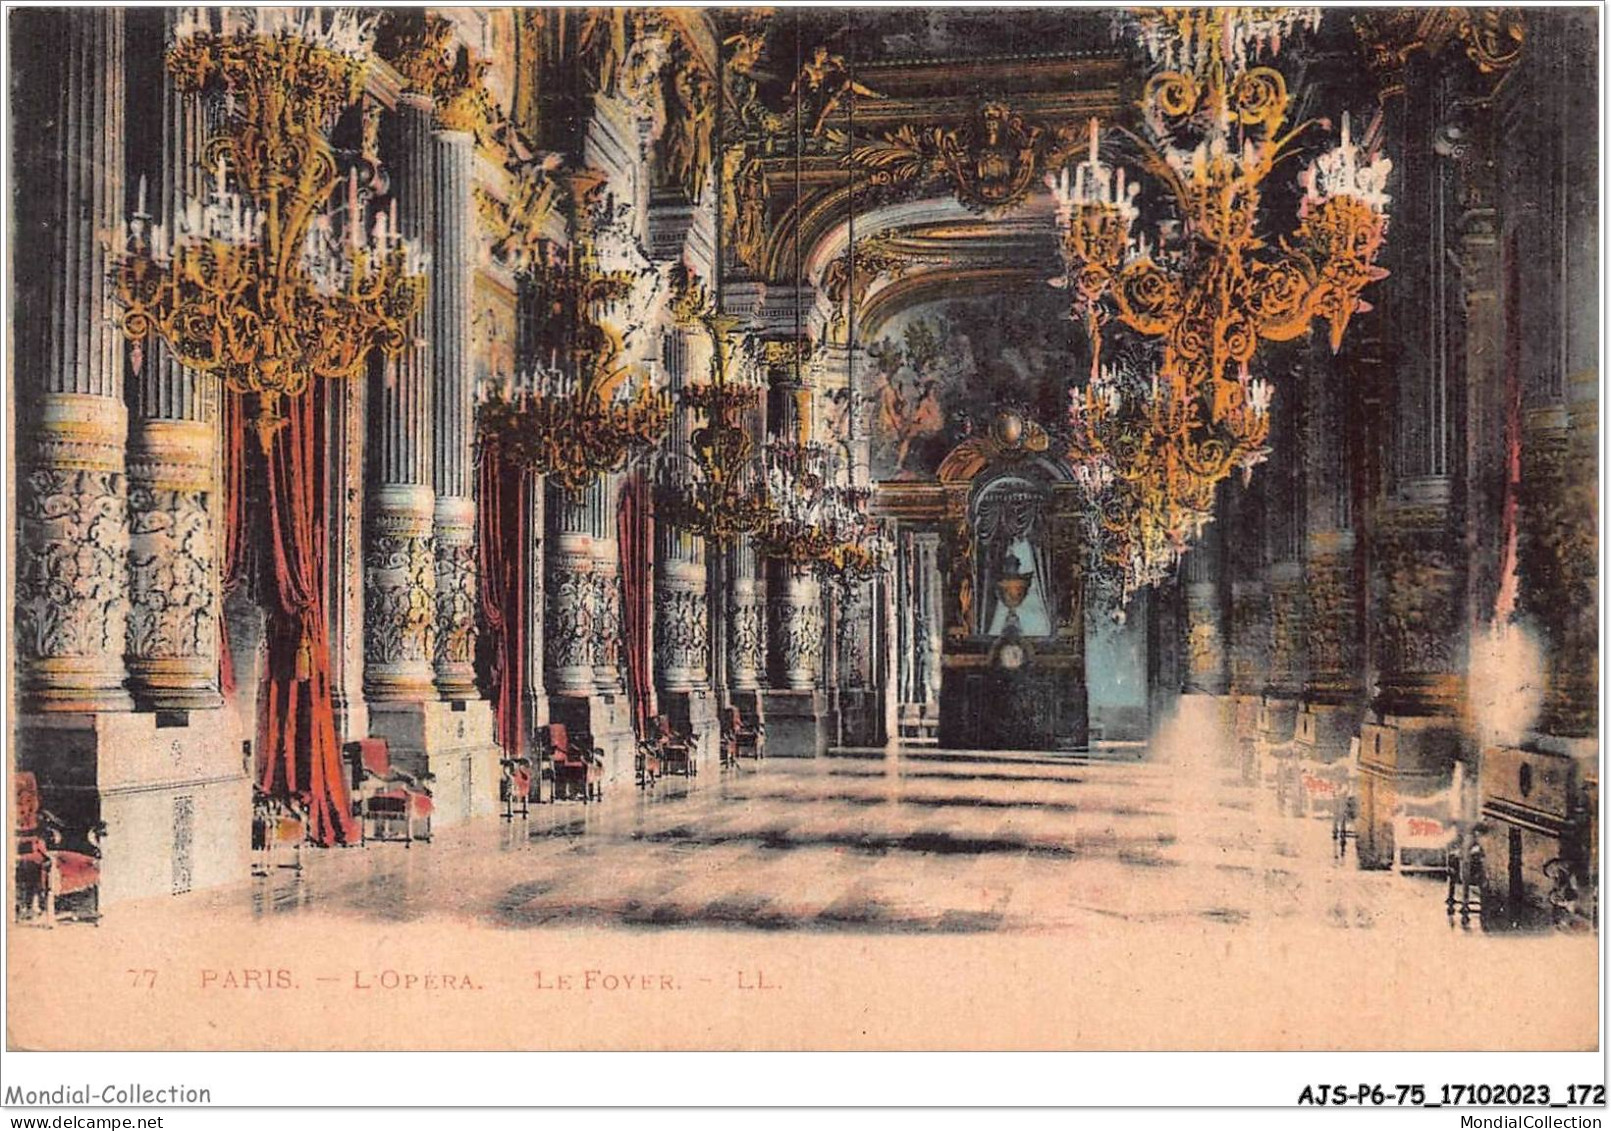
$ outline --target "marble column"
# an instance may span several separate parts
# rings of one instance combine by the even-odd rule
[[[740,536],[726,554],[727,562],[726,608],[729,697],[747,721],[753,721],[760,708],[760,692],[765,671],[767,648],[764,584],[756,554],[747,536]]]
[[[1354,520],[1354,493],[1357,463],[1351,450],[1352,429],[1347,408],[1353,368],[1316,355],[1307,371],[1302,439],[1304,508],[1303,553],[1305,672],[1294,738],[1303,757],[1328,763],[1345,756],[1362,719],[1365,681],[1360,616],[1362,597]]]
[[[394,359],[386,359],[378,393],[369,404],[377,446],[373,454],[365,562],[365,691],[370,702],[412,702],[436,698],[435,679],[436,559],[433,536],[436,493],[433,484],[433,387],[430,350],[423,333]],[[396,111],[394,183],[402,232],[413,239],[428,239],[433,196],[432,111],[430,98],[405,93]],[[429,328],[436,303],[428,296],[424,328]]]
[[[1226,588],[1223,577],[1221,521],[1208,525],[1184,559],[1184,624],[1186,662],[1184,694],[1224,697],[1230,688],[1226,615]]]
[[[430,348],[434,373],[433,444],[435,587],[435,681],[444,700],[480,699],[475,679],[476,616],[478,577],[474,546],[476,512],[473,491],[474,377],[470,344],[474,261],[478,249],[471,191],[474,151],[472,134],[445,130],[436,132],[432,144],[434,221],[431,248]]]
[[[124,214],[124,12],[113,8],[31,13],[26,23],[56,55],[57,69],[25,96],[40,105],[19,117],[18,158],[37,167],[22,176],[29,190],[19,195],[17,270],[18,305],[13,312],[19,454],[14,624],[20,698],[24,711],[128,711],[124,654],[130,610],[128,493],[125,456],[128,416],[123,397],[125,343],[117,325],[109,281],[113,250],[108,235],[118,229]]]
[[[606,784],[631,782],[635,749],[630,709],[621,676],[622,644],[621,595],[615,531],[616,476],[601,476],[575,494],[549,486],[547,505],[548,546],[545,555],[546,618],[544,628],[549,719],[604,751]]]
[[[1226,580],[1223,542],[1226,511],[1222,487],[1215,521],[1209,524],[1183,560],[1183,606],[1180,627],[1184,655],[1182,693],[1177,707],[1184,731],[1205,734],[1214,744],[1216,753],[1227,762],[1232,761],[1234,712],[1230,689],[1229,588]]]
[[[775,683],[778,688],[797,692],[816,690],[822,665],[824,623],[820,585],[813,573],[786,567],[778,567],[769,591]]]
[[[708,652],[709,641],[704,540],[667,522],[656,523],[655,536],[656,565],[654,591],[656,683],[662,692],[680,694],[709,692]],[[664,353],[670,390],[675,397],[685,387],[688,367],[688,337],[680,328],[667,331],[673,337]],[[691,411],[684,406],[675,411],[666,441],[666,450],[679,453],[687,450]]]
[[[151,340],[136,371],[128,457],[130,598],[127,655],[131,691],[140,707],[175,710],[216,708],[223,702],[218,687],[218,622],[221,612],[217,519],[218,505],[218,380],[181,367],[159,338]],[[177,198],[200,195],[205,121],[200,98],[180,93],[165,73],[163,84],[162,175],[155,181],[159,216],[174,216]]]
[[[1469,470],[1464,434],[1468,379],[1489,379],[1484,352],[1499,352],[1492,338],[1492,212],[1484,207],[1462,211],[1462,145],[1476,119],[1466,116],[1457,131],[1448,116],[1449,76],[1429,68],[1407,86],[1403,109],[1404,227],[1427,234],[1414,254],[1402,251],[1385,286],[1394,323],[1404,328],[1394,341],[1401,354],[1394,368],[1392,455],[1384,500],[1372,519],[1371,556],[1376,573],[1370,658],[1376,677],[1372,719],[1361,725],[1358,860],[1365,867],[1387,867],[1393,860],[1392,820],[1401,798],[1433,794],[1448,784],[1465,740],[1460,721],[1465,705],[1469,613],[1464,523],[1455,510]]]
[[[119,328],[109,280],[116,249],[111,238],[125,215],[125,55],[128,12],[110,7],[13,12],[13,153],[18,181],[13,252],[12,356],[17,452],[14,639],[19,711],[13,720],[13,765],[36,776],[43,804],[70,837],[104,824],[98,900],[102,909],[130,899],[174,895],[240,880],[246,876],[250,789],[235,731],[217,723],[216,696],[217,589],[209,494],[214,477],[208,405],[183,376],[159,369],[159,354],[143,343],[133,450],[126,451],[130,420],[124,402],[127,344]],[[126,654],[136,674],[141,711],[125,687]],[[154,174],[167,167],[148,153]]]
[[[769,755],[813,757],[827,748],[827,702],[821,688],[825,626],[821,587],[814,573],[785,562],[769,562],[767,585],[768,665],[771,685],[765,697]],[[773,436],[793,441],[814,442],[813,388],[804,382],[798,370],[802,360],[800,345],[785,343],[769,355],[771,392],[768,422]]]
[[[710,604],[706,587],[707,570],[704,541],[664,523],[656,524],[657,564],[653,583],[654,639],[654,661],[659,710],[669,715],[675,725],[696,734],[696,757],[714,762],[719,750],[717,707],[709,676],[710,637]]]
[[[1285,753],[1294,741],[1297,715],[1307,661],[1306,632],[1307,605],[1302,563],[1305,484],[1302,476],[1304,379],[1300,372],[1280,387],[1273,409],[1271,458],[1264,472],[1265,534],[1269,620],[1269,665],[1264,679],[1258,724],[1260,752]]]
[[[882,673],[876,663],[875,646],[877,641],[876,622],[879,615],[878,579],[852,580],[841,588],[837,611],[835,639],[835,694],[839,745],[877,745],[884,741],[881,699]]]

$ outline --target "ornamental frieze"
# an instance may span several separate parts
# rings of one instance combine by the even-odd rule
[[[708,627],[706,597],[702,591],[662,586],[656,588],[657,635],[656,655],[663,672],[676,669],[699,670],[705,668],[708,645]]]
[[[933,125],[918,127],[904,124],[875,141],[853,146],[844,163],[870,171],[872,187],[906,187],[915,192],[937,182],[945,182],[961,204],[977,212],[994,213],[1020,205],[1040,183],[1046,171],[1059,168],[1079,141],[1072,127],[1049,128],[1029,119],[1001,100],[984,102],[971,119],[959,126]]]
[[[778,646],[785,670],[814,673],[820,666],[823,646],[824,628],[820,605],[814,601],[807,605],[781,600],[776,606]]]
[[[89,469],[36,468],[25,477],[19,500],[18,562],[16,568],[16,642],[22,658],[33,659],[122,654],[128,610],[125,565],[128,546],[126,483],[123,474]]]
[[[730,662],[736,672],[757,673],[763,668],[765,655],[765,627],[763,611],[751,593],[744,598],[735,597],[728,607]]]
[[[1360,648],[1353,561],[1349,555],[1311,555],[1305,566],[1306,622],[1303,629],[1308,661],[1308,686],[1320,692],[1358,689],[1361,682]]]
[[[439,538],[436,546],[435,569],[435,662],[437,666],[471,664],[475,654],[477,598],[477,571],[473,547],[469,544]]]
[[[1447,543],[1450,539],[1441,512],[1416,510],[1390,513],[1380,526],[1376,549],[1383,584],[1380,621],[1385,671],[1413,675],[1443,675],[1455,671],[1457,635],[1463,620],[1461,577]]]
[[[216,653],[216,621],[213,597],[216,543],[209,505],[209,493],[203,490],[155,488],[137,483],[128,489],[130,519],[128,655],[145,659],[210,658]]]
[[[578,569],[561,569],[550,580],[547,595],[548,604],[544,633],[549,665],[554,669],[589,667],[594,663],[595,586],[591,574]]]
[[[399,517],[382,515],[375,518],[365,560],[365,663],[371,665],[428,664],[434,659],[435,585],[435,554],[431,535],[418,529],[419,521],[412,516]]]

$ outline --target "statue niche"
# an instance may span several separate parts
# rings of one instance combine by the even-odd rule
[[[1064,463],[1049,452],[1045,431],[1010,412],[984,437],[963,442],[942,464],[941,477],[949,500],[949,528],[941,542],[949,608],[942,658],[939,741],[944,746],[981,749],[1077,750],[1088,745],[1083,623],[1076,495]]]

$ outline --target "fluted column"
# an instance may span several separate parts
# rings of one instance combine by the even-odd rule
[[[161,710],[218,707],[218,619],[221,613],[215,524],[218,504],[216,379],[182,368],[159,339],[154,339],[136,374],[128,460],[130,531],[130,607],[127,654],[131,690],[138,704]],[[200,98],[181,94],[165,72],[163,84],[162,174],[155,182],[160,216],[172,216],[179,194],[198,195],[205,126]]]
[[[371,401],[370,412],[379,419],[372,430],[378,441],[372,465],[365,567],[365,691],[371,701],[410,701],[434,698],[436,560],[433,545],[434,511],[432,425],[434,420],[431,357],[423,337],[408,345],[396,358],[385,362],[378,398]],[[400,97],[395,117],[393,182],[402,234],[421,241],[428,235],[432,208],[433,165],[430,99],[412,93]],[[428,294],[424,327],[433,325],[436,304],[434,294]]]
[[[431,351],[435,378],[433,472],[436,495],[434,516],[436,605],[435,677],[442,698],[457,700],[479,697],[474,670],[478,573],[474,550],[475,504],[472,487],[474,380],[470,345],[474,259],[477,250],[471,194],[474,136],[462,131],[438,131],[432,147],[434,171],[434,216],[431,281]]]
[[[656,523],[656,570],[654,580],[654,649],[657,686],[665,692],[683,692],[708,688],[709,623],[704,540],[668,523]],[[665,353],[669,386],[674,396],[683,390],[689,368],[689,337],[683,330],[673,329]],[[683,452],[688,448],[690,410],[684,406],[675,411],[666,444],[668,451]]]
[[[1504,244],[1508,360],[1519,370],[1524,409],[1518,513],[1518,610],[1543,637],[1546,691],[1536,729],[1546,736],[1594,740],[1599,706],[1598,432],[1597,219],[1596,62],[1586,14],[1562,12],[1529,24],[1529,50],[1535,60],[1550,59],[1554,67],[1523,67],[1511,74],[1504,91],[1503,136],[1518,143],[1503,152],[1521,166],[1504,172],[1500,205],[1510,229]]]
[[[1304,581],[1306,609],[1303,632],[1307,649],[1302,697],[1309,706],[1336,706],[1360,702],[1364,689],[1364,668],[1359,614],[1362,598],[1356,548],[1353,487],[1357,467],[1350,448],[1350,425],[1344,386],[1356,373],[1326,359],[1316,358],[1308,371],[1302,442],[1304,507]]]
[[[1454,408],[1464,400],[1465,368],[1450,335],[1460,327],[1451,259],[1459,250],[1459,232],[1454,230],[1456,151],[1436,99],[1445,79],[1426,71],[1405,93],[1404,183],[1420,190],[1404,194],[1404,229],[1426,232],[1421,248],[1400,251],[1388,284],[1403,355],[1394,369],[1393,456],[1385,506],[1375,518],[1373,550],[1381,597],[1373,619],[1377,683],[1374,704],[1379,712],[1398,717],[1450,716],[1462,709],[1465,608],[1464,554],[1451,506],[1464,456],[1458,445],[1460,420]]]
[[[17,304],[12,312],[19,447],[15,626],[20,694],[25,709],[79,711],[128,710],[124,655],[129,617],[129,531],[125,452],[128,417],[123,399],[124,349],[110,294],[111,240],[124,213],[124,12],[113,7],[31,12],[26,18],[46,24],[56,53],[53,69],[14,102],[15,155],[23,168],[13,258]]]

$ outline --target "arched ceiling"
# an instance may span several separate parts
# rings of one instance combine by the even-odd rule
[[[729,14],[722,24],[728,68],[723,132],[732,168],[747,172],[730,185],[735,211],[750,208],[765,219],[728,243],[728,276],[787,286],[821,286],[851,246],[872,238],[877,247],[866,265],[856,259],[862,323],[873,330],[903,307],[946,293],[981,293],[1004,286],[1039,286],[1058,271],[1052,205],[1043,179],[1083,137],[1089,118],[1115,119],[1135,98],[1123,85],[1125,53],[1111,36],[1111,12],[1067,9],[790,10],[766,18]],[[875,265],[882,268],[871,287],[865,277]]]

